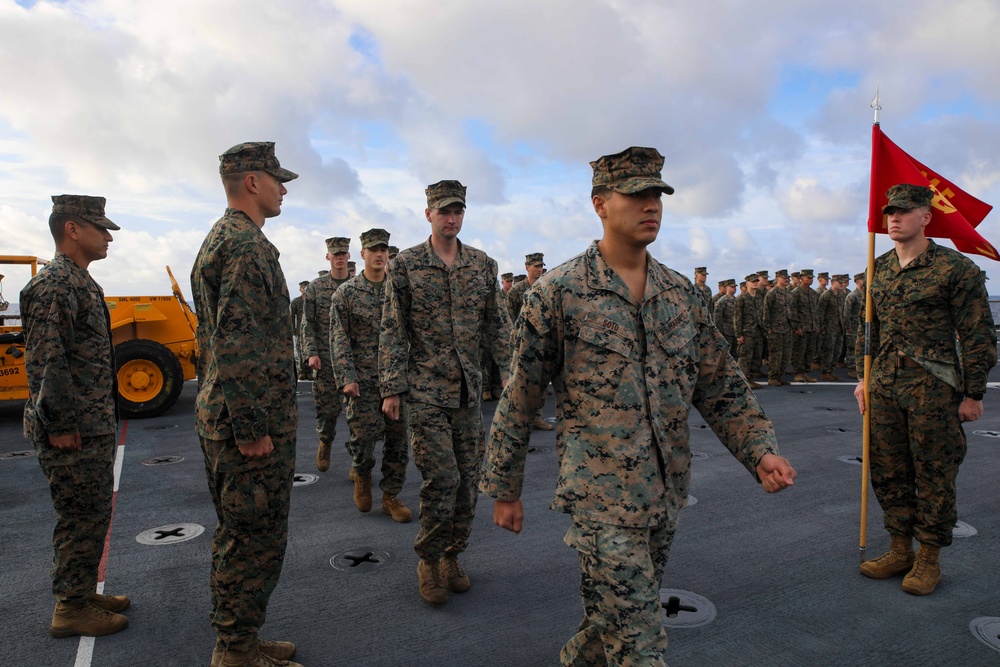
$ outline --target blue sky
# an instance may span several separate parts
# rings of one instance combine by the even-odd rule
[[[401,248],[421,242],[428,235],[423,187],[453,177],[469,187],[468,212],[461,238],[496,258],[502,270],[520,271],[525,253],[543,251],[550,267],[579,253],[601,232],[589,201],[590,161],[633,145],[652,145],[665,155],[664,178],[678,190],[665,201],[664,225],[651,253],[683,274],[707,264],[711,283],[761,269],[802,268],[852,273],[864,268],[872,96],[880,87],[883,131],[906,151],[987,202],[1000,203],[1000,9],[993,0],[956,0],[943,13],[935,2],[703,1],[692,0],[484,0],[443,4],[420,0],[171,1],[72,0],[65,2],[0,0],[0,66],[6,74],[0,105],[0,228],[6,253],[51,256],[53,246],[46,227],[51,195],[66,192],[107,196],[109,216],[122,225],[107,259],[91,267],[108,294],[166,293],[168,263],[184,285],[199,244],[225,205],[217,174],[217,156],[231,145],[248,140],[274,140],[281,163],[302,176],[290,185],[282,215],[264,228],[278,247],[290,286],[325,266],[323,239],[384,226]],[[1000,215],[991,213],[979,230],[1000,245]],[[27,278],[9,270],[3,289],[9,298]],[[995,263],[973,258],[989,272]]]

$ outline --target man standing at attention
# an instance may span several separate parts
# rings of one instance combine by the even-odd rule
[[[220,155],[220,171],[228,205],[224,215],[213,226],[198,252],[190,278],[198,318],[197,339],[199,347],[196,425],[205,459],[209,490],[219,519],[212,542],[211,591],[211,622],[217,638],[211,664],[216,667],[288,665],[295,652],[294,643],[259,640],[257,634],[265,619],[268,602],[280,576],[287,540],[287,525],[298,422],[289,293],[276,248],[261,231],[267,218],[279,216],[286,184],[298,175],[280,167],[272,142],[241,143]]]
[[[819,299],[820,355],[821,375],[820,379],[826,382],[837,382],[838,378],[833,373],[834,366],[840,354],[844,339],[843,307],[844,289],[846,285],[846,277],[835,273],[830,282],[830,288],[822,293]]]
[[[708,274],[707,267],[696,267],[694,270],[694,286],[707,306],[712,303],[712,294],[710,289],[706,283]]]
[[[788,315],[789,284],[788,273],[786,269],[776,271],[775,279],[776,285],[767,292],[764,301],[763,319],[769,342],[768,371],[768,386],[782,386],[790,383],[782,379],[785,367],[789,365],[789,359],[791,348],[791,327]]]
[[[861,574],[878,580],[905,573],[901,590],[916,595],[931,595],[941,579],[939,550],[950,545],[957,517],[955,481],[966,452],[966,437],[961,423],[981,418],[988,371],[997,363],[997,338],[986,291],[979,268],[961,253],[938,245],[925,236],[925,228],[931,220],[932,189],[923,186],[899,184],[888,189],[888,203],[883,209],[894,248],[876,259],[870,290],[874,308],[870,332],[872,362],[869,382],[871,413],[871,483],[883,512],[883,524],[891,539],[890,550],[878,558],[861,564]],[[854,391],[862,414],[865,409],[864,328],[858,331],[856,346],[856,371],[860,380]],[[912,541],[915,536],[920,548],[914,556]]]
[[[680,507],[687,502],[691,461],[687,423],[691,407],[696,407],[730,451],[770,493],[792,485],[796,471],[778,454],[773,428],[736,367],[699,294],[687,279],[654,260],[645,249],[657,239],[662,213],[661,194],[674,192],[659,176],[664,159],[654,148],[632,148],[593,162],[592,203],[603,224],[603,237],[580,255],[550,272],[527,294],[516,334],[510,389],[502,395],[491,430],[482,488],[495,501],[494,523],[520,533],[523,517],[521,494],[531,418],[550,380],[558,395],[560,477],[551,508],[573,515],[564,541],[579,552],[584,619],[578,631],[561,650],[561,664],[663,665],[667,642],[658,594]]]
[[[299,380],[305,380],[309,379],[307,372],[307,359],[305,359],[301,347],[302,343],[299,339],[299,332],[301,328],[303,316],[303,312],[304,292],[310,281],[301,281],[299,284],[300,295],[292,299],[290,309],[291,309],[293,324],[293,336],[295,340],[296,367]]]
[[[524,294],[541,278],[544,270],[544,258],[543,253],[530,253],[525,257],[526,279],[514,285],[507,295],[507,311],[512,326],[516,321],[522,307]],[[554,429],[553,425],[546,421],[541,416],[543,405],[540,405],[538,412],[532,421],[532,428],[536,430],[550,431]]]
[[[808,374],[814,353],[818,315],[816,305],[818,297],[811,288],[813,273],[812,269],[803,269],[799,271],[800,277],[799,285],[790,291],[789,317],[792,330],[792,362],[795,374],[794,382],[818,382]]]
[[[303,348],[310,369],[316,371],[313,392],[317,418],[316,428],[319,440],[316,458],[317,471],[325,472],[329,469],[331,448],[336,432],[336,423],[342,411],[344,397],[337,387],[330,352],[330,307],[333,293],[350,278],[348,267],[350,238],[334,237],[325,240],[327,248],[326,258],[330,263],[330,271],[311,282],[304,293]]]
[[[98,594],[98,570],[111,520],[117,423],[115,366],[109,316],[102,289],[87,271],[91,262],[106,258],[113,231],[121,228],[106,217],[104,197],[61,195],[52,197],[53,207],[48,223],[56,247],[56,256],[31,279],[19,296],[25,343],[25,365],[29,394],[24,410],[24,436],[31,441],[49,486],[57,521],[53,534],[52,589],[56,602],[50,628],[52,637],[101,636],[117,633],[128,625],[128,618],[120,613],[130,606],[129,597]]]
[[[862,326],[866,295],[865,284],[865,273],[861,272],[854,275],[855,290],[847,295],[844,306],[844,319],[846,346],[845,362],[848,370],[848,376],[857,380],[855,360],[855,345],[858,329]]]
[[[761,364],[763,339],[762,302],[757,293],[759,278],[758,274],[748,274],[745,279],[748,291],[737,298],[734,305],[733,320],[733,327],[737,342],[739,363],[749,383],[751,390],[761,387],[754,379]]]
[[[346,416],[351,435],[347,447],[352,460],[350,477],[354,484],[354,501],[360,512],[369,512],[372,506],[372,473],[375,463],[375,442],[381,438],[383,442],[380,488],[383,492],[380,510],[402,524],[412,520],[412,512],[397,498],[404,485],[408,458],[407,423],[404,408],[399,419],[390,419],[382,414],[378,372],[378,351],[388,252],[389,231],[373,228],[361,234],[363,270],[359,276],[349,280],[333,294],[331,305],[330,346],[336,383],[347,399]]]
[[[471,582],[457,558],[467,547],[475,513],[485,437],[481,411],[482,375],[479,350],[489,348],[506,384],[510,354],[510,324],[497,292],[497,263],[485,253],[458,241],[465,214],[466,187],[454,180],[445,180],[426,187],[427,207],[424,214],[433,231],[426,242],[402,251],[389,266],[380,342],[380,381],[384,412],[390,419],[398,419],[404,398],[410,427],[412,456],[424,479],[420,491],[420,530],[413,545],[420,559],[416,573],[421,597],[431,604],[444,604],[449,592],[461,593],[470,590]]]

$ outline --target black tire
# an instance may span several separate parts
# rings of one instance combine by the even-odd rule
[[[152,417],[163,413],[175,404],[181,392],[184,379],[180,362],[170,350],[158,342],[144,339],[124,341],[115,347],[119,413],[123,418],[138,419]],[[139,378],[147,381],[133,383],[131,378]]]

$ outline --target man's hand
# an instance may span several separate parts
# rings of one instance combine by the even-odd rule
[[[75,450],[82,450],[82,440],[78,431],[72,434],[58,435],[49,435],[49,441],[52,446],[58,449]],[[980,412],[981,415],[981,407]]]
[[[241,453],[246,457],[251,459],[264,458],[268,457],[273,450],[273,446],[271,438],[268,434],[259,439],[248,443],[240,444],[238,447]]]
[[[766,492],[773,493],[780,491],[794,484],[796,472],[786,458],[772,454],[765,454],[757,464],[756,471],[763,487]]]
[[[984,411],[982,400],[976,400],[966,396],[959,406],[959,417],[961,422],[974,421],[982,417]]]
[[[740,336],[736,338],[736,339],[739,344],[741,344],[744,342],[745,338],[744,336]]]
[[[321,370],[321,361],[319,355],[309,356],[308,365],[310,369],[317,370]]]
[[[858,382],[854,391],[854,395],[858,402],[860,414],[865,415],[865,400],[864,381],[862,380]]]
[[[346,396],[351,397],[360,397],[359,383],[353,382],[344,386],[342,391]]]
[[[504,501],[496,500],[494,503],[494,523],[499,526],[516,534],[521,531],[523,520],[523,508],[521,499],[513,501]]]
[[[399,419],[401,398],[399,394],[390,396],[383,399],[382,410],[384,414],[392,420],[395,421]]]

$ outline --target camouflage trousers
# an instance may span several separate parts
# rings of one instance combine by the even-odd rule
[[[54,553],[51,567],[52,591],[56,601],[74,603],[89,599],[97,590],[99,566],[112,516],[113,474],[116,435],[110,434],[102,436],[82,437],[82,450],[63,450],[52,447],[47,440],[33,442],[41,468],[48,482],[56,518],[53,540]]]
[[[843,330],[838,327],[833,331],[820,334],[821,340],[821,348],[820,363],[822,372],[827,373],[832,373],[835,364],[840,358],[843,351],[842,347],[844,339]]]
[[[295,460],[296,432],[271,435],[274,449],[268,457],[261,459],[246,459],[232,440],[211,440],[200,437],[210,493],[218,519],[212,543],[210,583],[212,627],[223,645],[238,650],[249,650],[259,629],[265,623],[267,604],[281,573],[288,535],[288,515]]]
[[[360,397],[352,397],[347,400],[346,416],[351,435],[346,447],[352,459],[352,466],[355,472],[364,475],[370,474],[375,465],[375,454],[376,440],[383,439],[381,476],[379,487],[383,492],[395,496],[401,492],[404,484],[408,459],[408,431],[405,404],[401,406],[400,420],[391,420],[383,414],[381,408],[382,400],[376,387],[362,387]]]
[[[794,371],[796,374],[809,372],[815,353],[816,333],[809,331],[805,331],[801,336],[792,332],[792,362]]]
[[[423,559],[438,560],[446,554],[460,554],[467,548],[475,513],[485,445],[485,435],[478,397],[470,397],[472,405],[458,408],[446,408],[419,402],[407,402],[413,460],[423,479],[420,490],[420,529],[414,543],[415,552]]]
[[[481,366],[483,374],[483,379],[482,384],[485,391],[490,391],[494,399],[498,399],[502,392],[501,375],[499,368],[492,356],[487,350],[483,350],[481,354]]]
[[[762,334],[759,330],[749,334],[743,334],[744,340],[738,345],[739,363],[747,380],[753,380],[760,370],[762,361],[763,343],[763,338]]]
[[[790,365],[791,341],[791,334],[788,332],[771,332],[769,342],[768,371],[769,380],[780,380],[780,378],[785,372],[785,368]]]
[[[920,542],[933,546],[949,546],[952,541],[952,530],[957,520],[956,495],[956,476],[967,451],[966,437],[958,416],[961,397],[954,388],[923,369],[900,368],[896,372],[895,384],[885,387],[876,385],[871,387],[871,441],[870,462],[872,486],[882,510],[885,529],[891,534],[914,535]]]
[[[325,364],[316,373],[312,388],[317,415],[317,422],[316,429],[319,439],[324,442],[332,443],[336,435],[336,423],[343,409],[344,395],[337,387],[330,364]]]
[[[667,637],[662,622],[659,591],[676,525],[676,515],[662,526],[640,528],[616,526],[575,517],[564,539],[565,543],[578,550],[581,572],[581,596],[585,615],[577,633],[563,647],[559,656],[563,666],[666,666],[664,654],[667,646]]]

